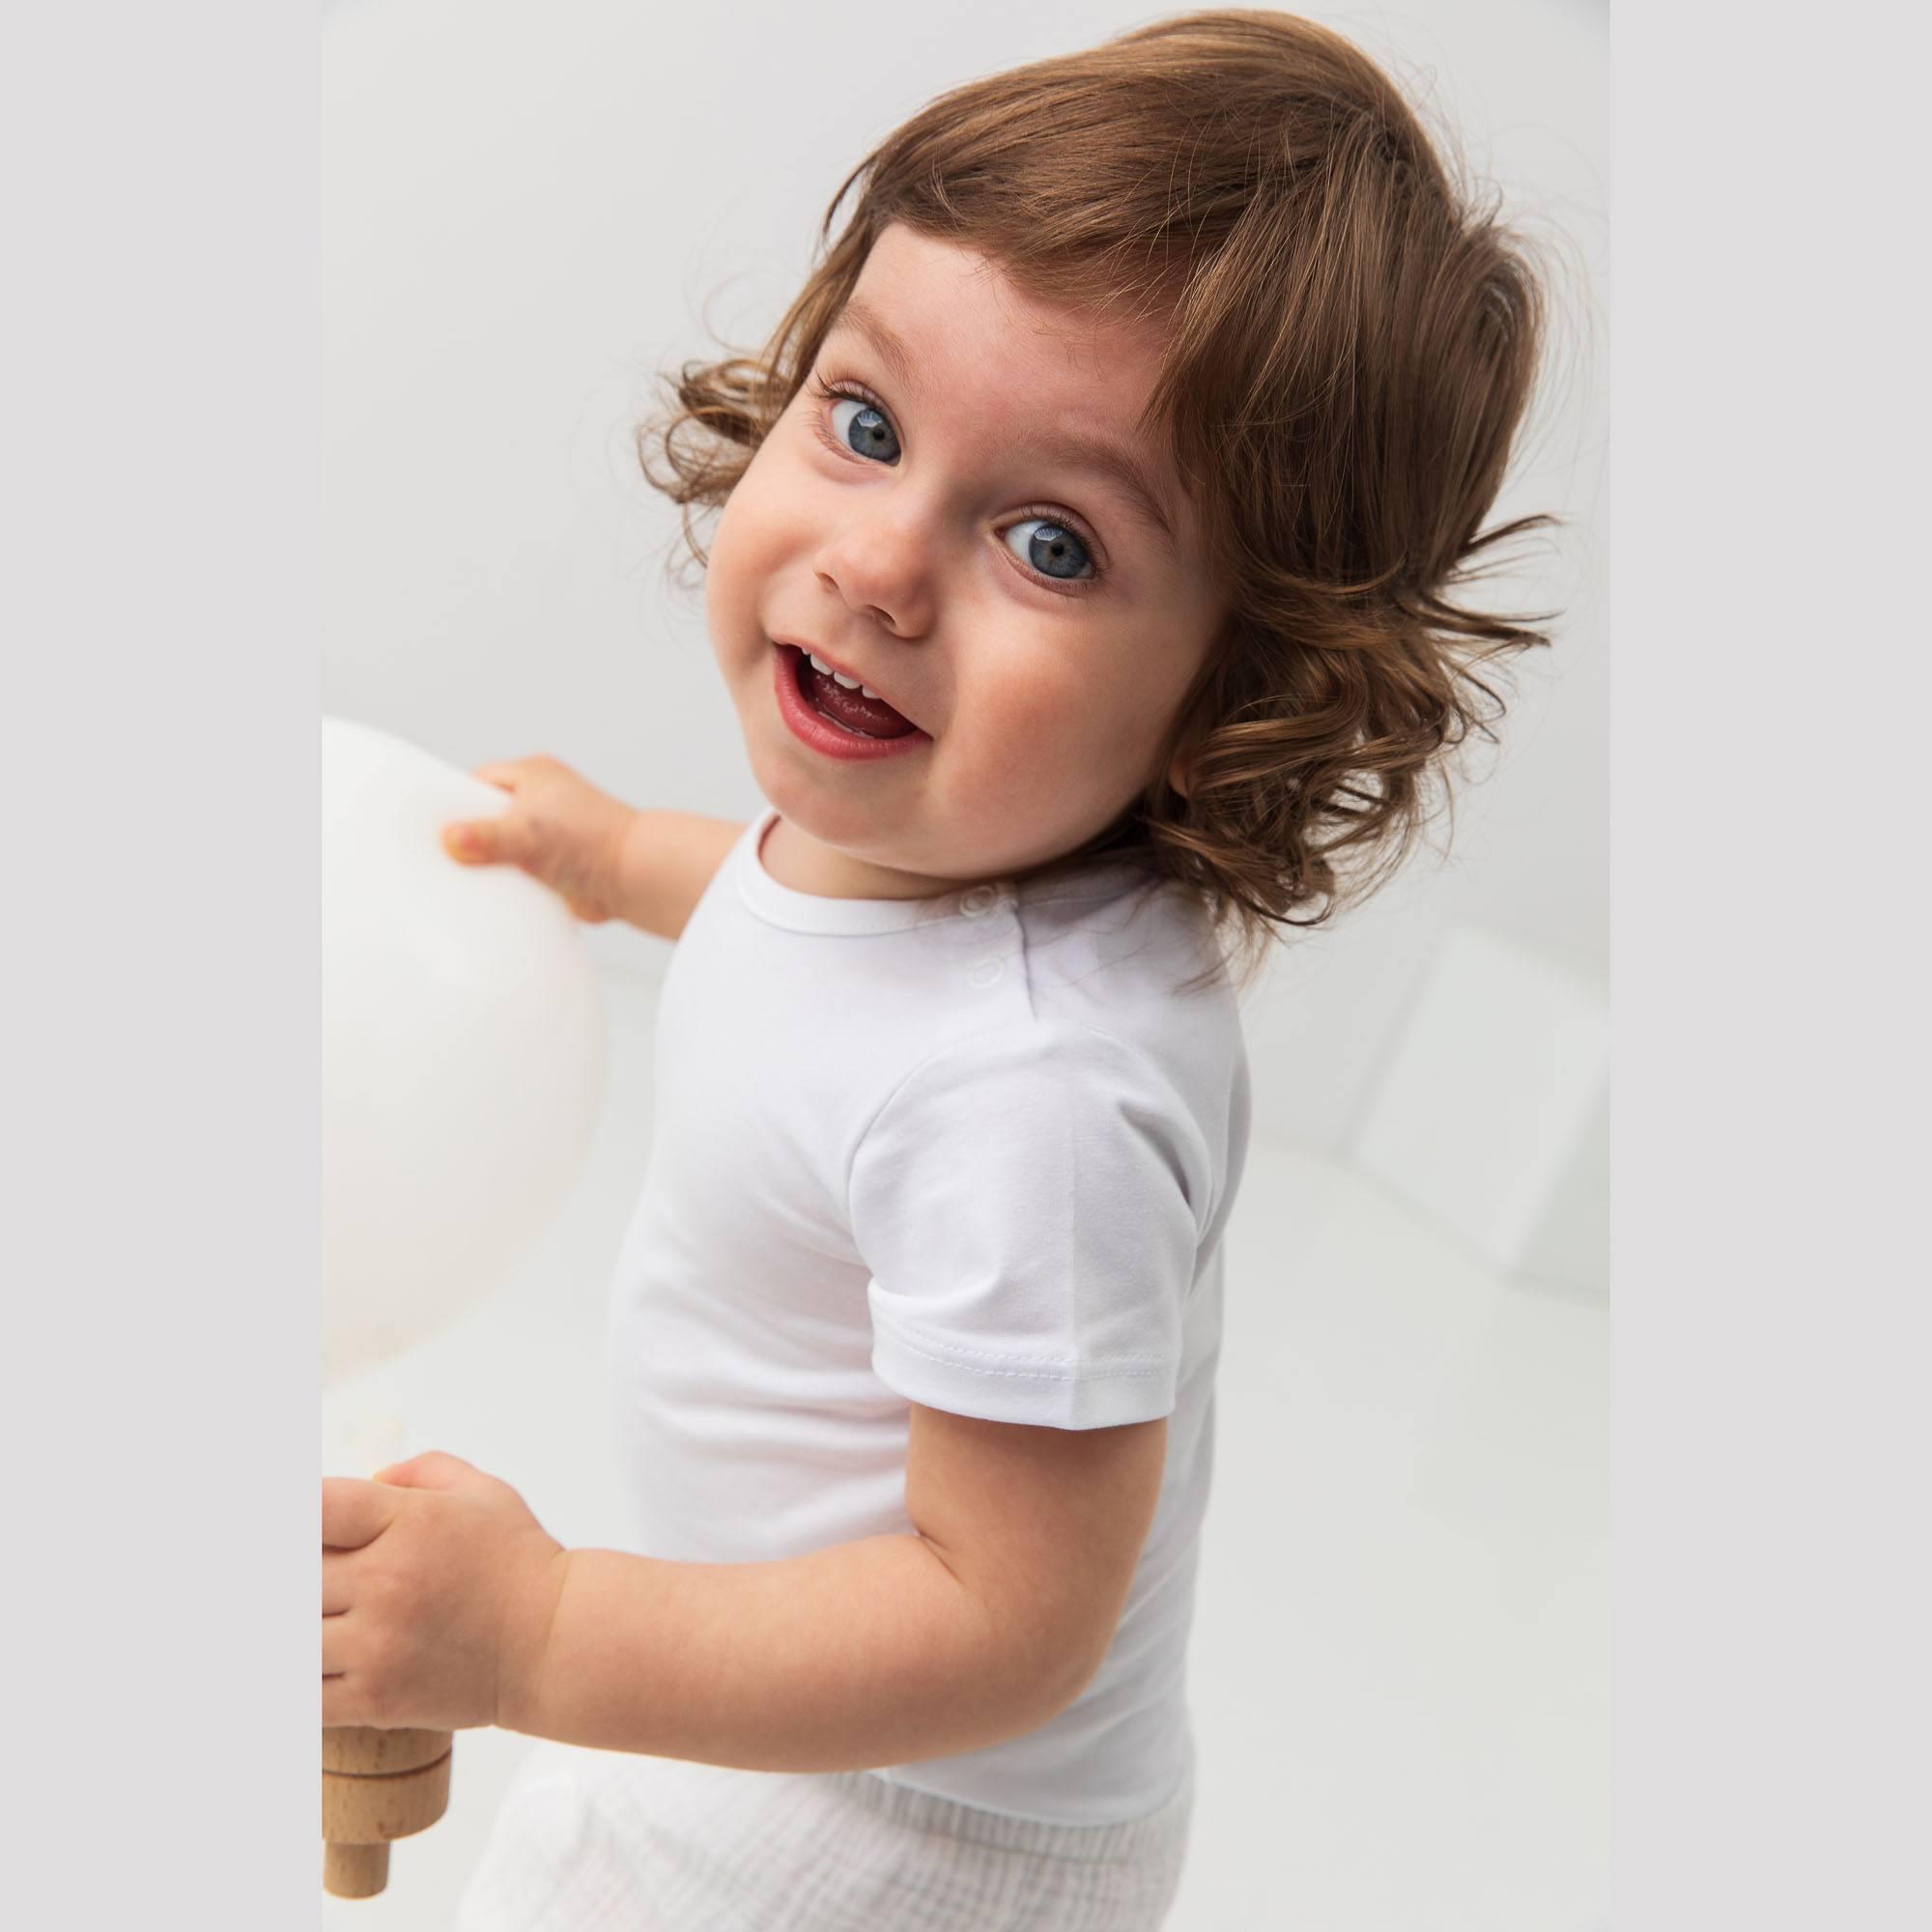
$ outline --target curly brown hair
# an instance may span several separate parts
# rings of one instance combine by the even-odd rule
[[[1409,103],[1376,63],[1336,33],[1282,12],[1208,11],[1165,19],[1083,51],[1001,71],[938,97],[887,138],[849,174],[825,213],[818,265],[759,355],[684,365],[661,412],[637,429],[639,456],[649,483],[683,507],[683,544],[706,567],[691,508],[720,509],[808,376],[878,236],[893,221],[990,256],[1027,295],[1082,313],[1118,309],[1160,322],[1167,345],[1140,430],[1164,445],[1194,502],[1229,613],[1139,793],[1108,828],[1027,878],[1123,862],[1198,898],[1218,937],[1236,927],[1237,984],[1244,988],[1281,926],[1314,927],[1381,886],[1411,850],[1452,750],[1473,731],[1492,741],[1504,703],[1476,671],[1498,654],[1549,643],[1546,634],[1445,601],[1480,552],[1556,518],[1533,516],[1478,535],[1501,483],[1536,382],[1548,307],[1526,242],[1454,183]],[[843,233],[831,239],[839,203],[865,178]],[[651,472],[655,437],[671,473]]]

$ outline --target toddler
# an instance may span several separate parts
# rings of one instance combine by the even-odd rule
[[[416,1605],[446,1605],[443,1657],[473,1630],[487,1690],[426,1663],[354,1705],[359,1658],[339,1652],[337,1722],[497,1722],[535,1738],[464,1898],[463,1932],[626,1927],[1133,1932],[1164,1922],[1179,1884],[1193,1795],[1185,1650],[1213,1456],[1225,1230],[1241,1183],[1250,1108],[1237,999],[1281,926],[1316,924],[1378,884],[1408,848],[1449,750],[1501,714],[1474,667],[1547,637],[1447,598],[1477,552],[1548,517],[1482,534],[1534,387],[1546,310],[1526,248],[1459,189],[1397,87],[1346,39],[1279,12],[1203,12],[969,84],[933,101],[869,155],[830,204],[818,267],[757,355],[687,368],[639,446],[704,574],[707,633],[766,809],[747,825],[626,807],[546,756],[483,768],[513,799],[501,817],[445,831],[454,857],[525,867],[589,921],[620,919],[675,943],[657,1021],[655,1145],[611,1299],[609,1368],[638,1552],[559,1549],[503,1484],[439,1456],[395,1470],[395,1563],[422,1545]],[[691,509],[720,510],[707,555]]]

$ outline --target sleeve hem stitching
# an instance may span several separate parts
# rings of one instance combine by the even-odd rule
[[[1124,1378],[1160,1378],[1173,1372],[1177,1365],[1161,1357],[1128,1358],[1153,1366],[1080,1367],[1067,1360],[1055,1364],[1047,1358],[986,1354],[961,1348],[943,1352],[931,1346],[920,1346],[901,1325],[874,1317],[883,1341],[891,1347],[938,1365],[977,1375],[1070,1382]],[[1022,1370],[984,1366],[996,1361],[1022,1361],[1048,1362],[1047,1366]]]

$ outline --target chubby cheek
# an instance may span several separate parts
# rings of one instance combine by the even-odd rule
[[[1137,784],[1145,732],[1125,691],[1096,692],[1089,681],[1070,675],[1049,679],[993,678],[965,695],[954,722],[955,751],[970,753],[961,760],[983,806],[1007,819],[1065,818],[1077,821],[1113,811]]]
[[[756,628],[756,575],[746,554],[747,523],[741,485],[724,505],[714,530],[704,581],[707,628],[715,657],[726,673],[735,668]]]
[[[800,551],[800,533],[785,514],[784,457],[769,440],[755,456],[723,506],[712,536],[706,576],[706,612],[715,649],[727,658],[756,654],[762,639],[760,622],[771,582]]]

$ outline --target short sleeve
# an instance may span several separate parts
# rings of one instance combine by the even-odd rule
[[[1143,1050],[1084,1026],[1031,1021],[951,1044],[922,1063],[887,1099],[859,1144],[849,1170],[851,1234],[867,1269],[876,1376],[908,1401],[982,1419],[1087,1430],[1154,1419],[1175,1409],[1186,1314],[1210,1180],[1205,1141],[1170,1083]]]

